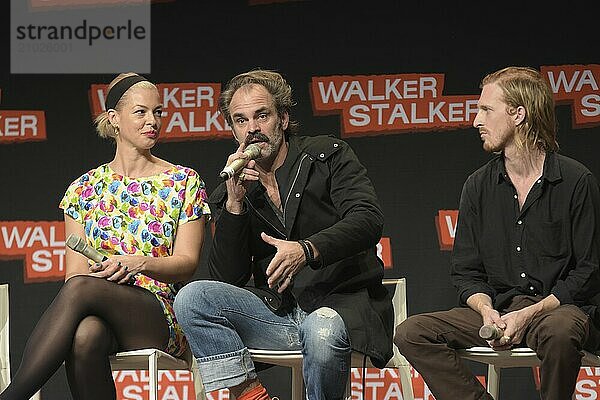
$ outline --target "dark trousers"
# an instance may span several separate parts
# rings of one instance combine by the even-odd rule
[[[467,400],[492,399],[467,366],[456,353],[455,349],[466,348],[474,346],[488,346],[488,342],[480,338],[478,332],[483,322],[480,314],[469,308],[455,308],[450,310],[416,315],[410,317],[397,327],[394,340],[400,351],[417,371],[421,374],[437,400]],[[527,329],[522,345],[529,347],[535,351],[540,359],[541,398],[545,400],[570,400],[574,391],[584,349],[595,350],[600,342],[600,334],[587,315],[574,305],[562,305],[556,309],[537,316]],[[526,296],[516,296],[506,310],[502,310],[501,314],[526,307],[540,300],[540,297]]]

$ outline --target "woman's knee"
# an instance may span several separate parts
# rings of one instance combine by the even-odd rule
[[[78,275],[68,279],[61,288],[58,297],[62,301],[68,302],[70,307],[74,305],[83,305],[90,302],[94,302],[96,298],[95,294],[98,289],[106,287],[107,281],[103,279],[85,275]]]
[[[112,332],[106,323],[101,319],[95,316],[88,316],[81,321],[77,327],[74,336],[72,346],[72,353],[78,358],[87,358],[91,357],[96,358],[99,356],[106,356],[112,352],[113,338]]]
[[[99,281],[99,279],[91,276],[83,275],[76,275],[66,280],[61,289],[61,293],[65,292],[69,293],[83,293],[87,291],[95,282]]]

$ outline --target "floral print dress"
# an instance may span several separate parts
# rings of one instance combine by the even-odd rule
[[[180,225],[210,214],[205,185],[196,172],[191,168],[175,165],[160,174],[148,177],[132,178],[118,174],[111,169],[107,163],[87,172],[70,184],[59,206],[69,216],[84,225],[86,242],[107,256],[116,255],[139,255],[157,257],[171,256],[177,230]],[[175,317],[173,306],[175,296],[182,283],[174,284],[164,283],[138,273],[133,284],[151,291],[158,299],[161,304],[169,326],[170,335],[167,352],[174,355],[179,355],[185,350],[186,344],[182,330]]]

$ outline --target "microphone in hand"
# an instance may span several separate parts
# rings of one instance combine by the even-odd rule
[[[245,158],[236,159],[222,170],[219,175],[221,179],[225,180],[229,179],[242,170],[246,166],[249,161],[257,158],[260,156],[261,148],[258,144],[251,144],[244,150]]]
[[[488,340],[496,340],[502,338],[504,335],[504,330],[495,325],[491,324],[489,325],[484,325],[480,328],[479,332],[479,336],[483,339]]]
[[[85,243],[85,240],[78,236],[74,234],[70,234],[66,241],[66,245],[73,250],[98,263],[107,260],[107,257],[102,254],[92,247]]]
[[[85,240],[78,236],[74,234],[70,234],[66,241],[66,245],[73,250],[81,254],[95,262],[100,263],[107,260],[109,258],[99,252],[94,248],[85,243]],[[129,275],[128,285],[132,285],[135,283],[137,274]]]

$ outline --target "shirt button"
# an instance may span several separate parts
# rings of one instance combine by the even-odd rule
[[[519,253],[521,251],[521,247],[519,246],[517,246],[516,249]]]
[[[518,197],[517,193],[516,195],[515,193],[514,198],[517,199]]]
[[[338,143],[334,143],[333,146],[335,148],[336,148],[340,145]]]
[[[536,181],[538,182],[537,183],[539,184],[543,181],[540,179]]]
[[[519,275],[523,278],[527,277],[525,276],[527,275],[523,272]]]
[[[324,158],[325,156],[325,154],[324,153],[320,153],[319,156],[320,158]]]
[[[528,288],[532,291],[534,291],[535,290],[533,286],[531,286]]]
[[[522,224],[522,220],[518,220],[517,223],[517,224],[521,225]]]
[[[301,197],[300,196],[300,193],[296,193],[295,196],[297,198]]]

